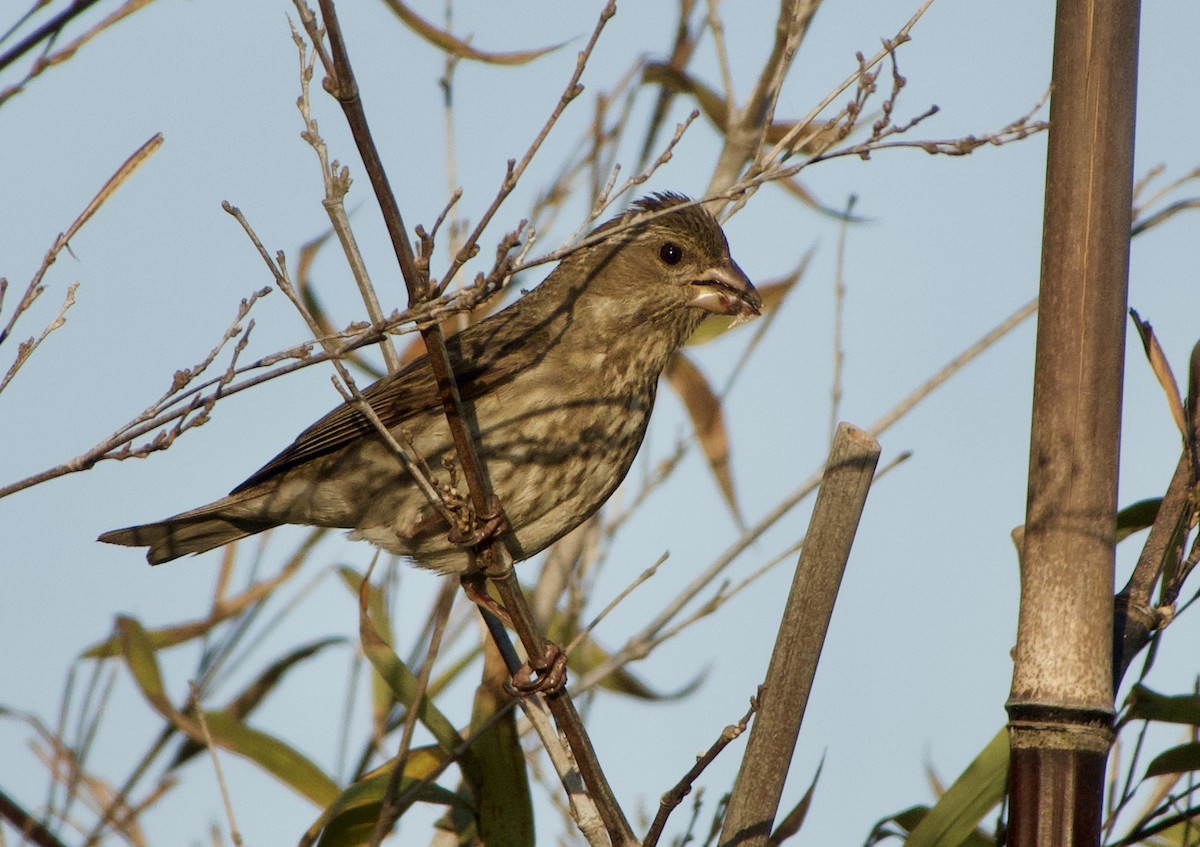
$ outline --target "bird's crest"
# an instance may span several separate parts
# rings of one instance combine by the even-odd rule
[[[645,227],[663,223],[670,217],[672,227],[690,232],[700,240],[719,239],[721,245],[725,243],[724,235],[715,217],[700,205],[692,205],[646,222]],[[605,233],[627,224],[639,215],[666,212],[674,207],[693,202],[690,197],[674,192],[658,192],[638,199],[632,203],[628,210],[612,218],[592,231],[591,235]]]

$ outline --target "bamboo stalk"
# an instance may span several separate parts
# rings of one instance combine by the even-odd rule
[[[1059,0],[1055,36],[1039,320],[1036,351],[1027,517],[1021,561],[1021,603],[1012,688],[1008,704],[1011,751],[1009,845],[1098,845],[1105,764],[1113,733],[1112,632],[1116,501],[1132,194],[1132,176],[1139,2],[1135,0]]]

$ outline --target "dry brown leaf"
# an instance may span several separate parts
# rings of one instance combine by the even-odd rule
[[[737,502],[729,464],[729,442],[720,400],[698,368],[681,353],[677,353],[671,360],[664,373],[669,383],[683,401],[691,419],[699,442],[720,489],[739,528],[744,525]]]
[[[807,188],[794,178],[789,178],[776,181],[778,185],[805,205],[824,215],[851,223],[860,223],[869,219],[860,216],[849,214],[845,211],[823,205]]]
[[[436,27],[418,15],[399,0],[384,0],[385,4],[399,17],[401,21],[415,33],[433,45],[459,58],[501,65],[517,65],[524,64],[561,47],[562,43],[539,49],[502,53],[487,52],[473,48],[466,42]]]
[[[659,84],[677,93],[689,94],[694,97],[707,118],[715,125],[718,130],[724,131],[726,127],[728,111],[724,98],[713,89],[682,71],[660,63],[648,63],[643,70],[643,83]]]
[[[1130,309],[1130,314],[1141,338],[1147,357],[1152,369],[1166,394],[1171,413],[1182,435],[1186,440],[1189,430],[1187,424],[1182,400],[1178,386],[1166,357],[1149,322],[1142,320],[1135,309]]]
[[[659,84],[676,93],[689,94],[695,98],[705,116],[723,133],[727,128],[728,116],[728,105],[723,97],[713,88],[682,71],[662,63],[648,63],[643,70],[643,83]],[[835,121],[824,123],[813,123],[804,134],[791,142],[790,151],[813,155],[821,152],[838,139],[839,127]],[[776,121],[768,128],[764,141],[770,145],[775,145],[787,136],[799,122],[793,121]]]

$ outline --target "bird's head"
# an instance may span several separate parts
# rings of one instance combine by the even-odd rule
[[[638,284],[656,287],[665,284],[674,289],[674,293],[655,292],[656,296],[707,313],[745,318],[758,316],[762,305],[758,292],[731,256],[725,234],[714,216],[700,205],[690,205],[687,197],[672,193],[660,193],[637,200],[629,212],[603,225],[598,232],[632,223],[629,229],[615,238],[621,243],[615,262],[636,270],[631,275]]]
[[[610,315],[623,310],[618,302],[644,319],[670,315],[693,328],[708,314],[732,316],[741,321],[759,315],[763,302],[753,285],[731,256],[726,238],[715,217],[699,205],[685,205],[691,200],[679,194],[656,194],[637,201],[630,210],[598,227],[591,235],[612,235],[577,255],[580,266],[588,268],[588,294],[609,300]]]

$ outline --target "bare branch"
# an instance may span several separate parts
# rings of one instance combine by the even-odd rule
[[[610,0],[603,10],[587,44],[577,57],[576,68],[549,117],[519,162],[509,161],[506,175],[494,199],[460,249],[436,288],[440,292],[445,290],[462,265],[478,251],[478,240],[503,202],[512,191],[553,127],[565,109],[583,90],[579,80],[606,24],[616,13],[615,0]]]
[[[357,284],[369,318],[374,325],[383,322],[383,311],[345,211],[344,200],[351,184],[348,169],[329,159],[327,147],[312,116],[309,92],[313,69],[313,57],[307,54],[305,42],[293,25],[292,34],[299,55],[301,95],[296,102],[306,129],[300,135],[313,149],[319,159],[325,191],[323,203],[353,276]],[[399,356],[389,338],[384,338],[380,347],[389,372],[396,372],[400,366]]]
[[[105,183],[67,230],[59,235],[45,256],[41,265],[31,281],[8,322],[0,332],[0,345],[10,335],[16,322],[42,292],[42,280],[49,268],[57,259],[60,252],[67,247],[71,239],[130,176],[160,148],[163,142],[163,135],[155,134],[129,157]]]
[[[659,810],[647,833],[643,843],[644,847],[655,847],[660,839],[669,815],[691,791],[696,780],[728,745],[742,735],[748,727],[750,719],[757,711],[759,697],[751,697],[749,711],[736,723],[726,726],[717,739],[697,760],[680,781],[660,798]]]
[[[17,372],[32,355],[49,334],[62,326],[66,321],[66,312],[75,304],[75,294],[80,283],[76,282],[69,286],[63,303],[54,319],[47,325],[36,339],[32,338],[19,344],[16,358],[0,382],[0,392],[3,392]],[[36,291],[41,292],[40,286]]]
[[[154,0],[127,0],[122,6],[91,28],[56,52],[44,54],[37,59],[21,81],[0,91],[0,105],[23,90],[30,81],[48,68],[61,64],[72,58],[77,51],[94,37],[140,9],[150,4]],[[54,40],[67,24],[95,2],[95,0],[74,0],[67,9],[44,24],[0,57],[0,71],[5,68],[44,41],[48,44]]]

